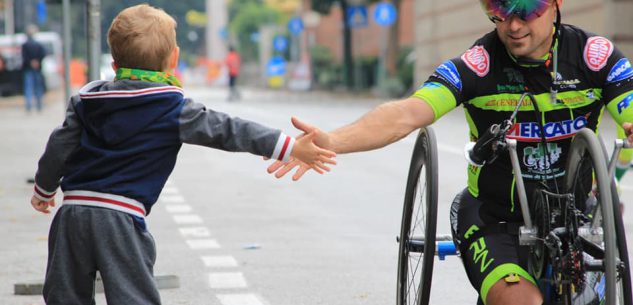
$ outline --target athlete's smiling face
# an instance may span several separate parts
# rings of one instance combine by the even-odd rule
[[[509,51],[516,57],[523,57],[533,59],[539,59],[546,55],[549,51],[553,37],[553,24],[556,19],[556,6],[553,2],[548,8],[540,17],[527,21],[523,20],[515,15],[511,15],[503,21],[497,21],[495,22],[498,35],[501,40]],[[555,0],[558,4],[559,9],[562,5],[562,0]]]

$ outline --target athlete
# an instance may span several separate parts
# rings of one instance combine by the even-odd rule
[[[321,132],[316,144],[341,154],[376,149],[400,140],[416,129],[430,125],[458,106],[463,106],[473,141],[492,125],[509,118],[523,92],[532,92],[536,98],[536,104],[527,101],[521,105],[515,123],[507,136],[518,141],[517,149],[528,193],[541,181],[551,185],[565,174],[565,162],[572,137],[583,127],[597,130],[604,107],[625,130],[629,142],[633,143],[633,71],[630,63],[608,39],[560,22],[560,11],[564,0],[479,0],[487,16],[495,24],[495,29],[479,39],[462,55],[442,63],[414,95],[403,100],[382,104],[353,123],[328,133]],[[504,222],[522,222],[509,156],[505,153],[492,163],[480,167],[468,166],[468,187],[455,198],[451,211],[451,225],[460,249],[469,280],[485,304],[542,305],[543,298],[526,266],[528,251],[521,251],[516,235],[501,232],[473,238],[475,231]],[[300,164],[292,179],[298,180],[309,168],[298,161],[286,163],[274,162],[267,170],[280,178]],[[293,117],[293,124],[305,133],[317,128]],[[548,145],[541,145],[543,136]],[[477,255],[486,250],[488,255]]]

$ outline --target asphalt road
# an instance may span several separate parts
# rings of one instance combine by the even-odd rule
[[[396,237],[399,233],[401,212],[406,177],[415,134],[401,141],[377,151],[338,156],[339,165],[332,172],[322,176],[312,172],[296,183],[287,178],[278,180],[264,171],[269,163],[256,156],[223,152],[202,147],[184,146],[168,185],[148,218],[150,230],[156,239],[158,254],[155,270],[157,275],[176,275],[180,278],[181,288],[161,291],[164,304],[280,305],[319,304],[337,305],[372,304],[395,304],[397,252]],[[62,119],[62,100],[50,95],[45,113],[26,115],[18,102],[0,102],[0,134],[3,138],[0,153],[0,203],[3,208],[0,220],[0,272],[0,304],[44,304],[40,296],[13,296],[13,284],[42,280],[45,271],[47,230],[53,215],[41,215],[32,210],[28,202],[32,187],[24,181],[32,176],[49,133]],[[226,92],[218,89],[190,89],[189,95],[211,108],[282,129],[290,134],[296,134],[290,123],[290,116],[295,115],[328,131],[353,121],[382,101],[364,96],[323,93],[296,94],[258,90],[244,90],[244,100],[233,104],[225,101]],[[434,127],[438,138],[440,178],[440,203],[438,233],[449,233],[448,208],[455,194],[465,186],[465,161],[462,155],[462,148],[467,139],[467,127],[461,110],[457,110],[438,121]],[[475,304],[476,292],[470,287],[458,258],[452,257],[436,264],[431,304]],[[625,178],[622,189],[625,200],[633,201],[633,174]],[[633,208],[626,208],[625,224],[629,236],[633,236]],[[611,121],[606,117],[604,134],[608,137],[613,134]],[[102,294],[98,294],[97,304],[106,304]]]

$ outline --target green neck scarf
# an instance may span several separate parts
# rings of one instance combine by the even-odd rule
[[[119,68],[116,72],[115,80],[137,80],[156,83],[165,83],[173,86],[182,87],[180,80],[170,73],[158,71],[152,71],[136,69],[124,68]]]

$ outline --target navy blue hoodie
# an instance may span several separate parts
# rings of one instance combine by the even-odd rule
[[[77,204],[110,208],[143,217],[149,213],[174,167],[182,143],[196,144],[228,151],[247,152],[280,160],[287,160],[294,144],[294,139],[275,129],[208,109],[202,105],[184,97],[182,89],[164,84],[127,80],[112,81],[97,81],[87,84],[70,100],[64,124],[53,131],[41,158],[36,176],[35,196],[44,201],[52,200],[61,179],[61,187],[64,193],[64,204]]]

